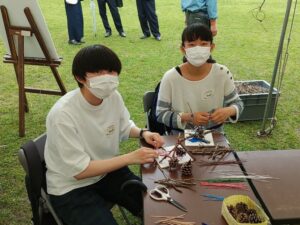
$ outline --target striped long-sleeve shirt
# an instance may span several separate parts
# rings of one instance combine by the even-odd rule
[[[173,128],[186,129],[187,124],[181,122],[181,119],[178,113],[189,112],[211,112],[218,108],[230,106],[234,106],[237,112],[235,117],[229,118],[230,122],[236,122],[243,110],[243,103],[236,91],[232,74],[225,66],[215,63],[214,63],[208,75],[204,79],[197,81],[191,81],[186,79],[174,68],[166,72],[162,79],[158,96],[157,111],[158,121],[165,124],[167,126]],[[210,121],[207,127],[210,127],[215,125]]]

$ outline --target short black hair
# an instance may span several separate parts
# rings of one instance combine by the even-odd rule
[[[207,26],[200,23],[194,23],[184,28],[182,35],[182,41],[181,46],[184,46],[184,42],[187,41],[189,42],[194,41],[199,39],[213,43],[213,36],[211,31]]]
[[[84,86],[77,81],[76,76],[84,80],[87,72],[93,73],[94,72],[98,72],[102,70],[114,71],[120,74],[122,67],[121,62],[118,56],[112,50],[107,47],[103,45],[92,45],[83,48],[78,52],[74,58],[72,66],[72,72],[78,84],[80,88]]]

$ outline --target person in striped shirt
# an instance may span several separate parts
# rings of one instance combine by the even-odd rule
[[[181,130],[193,128],[196,126],[201,126],[208,128],[219,126],[218,131],[223,131],[223,124],[227,119],[231,122],[236,122],[243,110],[243,103],[238,94],[235,87],[232,73],[226,66],[216,63],[210,63],[208,60],[214,47],[212,32],[206,26],[196,23],[185,28],[182,34],[181,52],[185,55],[187,62],[173,68],[165,73],[161,81],[158,97],[156,113],[158,121],[164,124],[172,129],[173,133]]]

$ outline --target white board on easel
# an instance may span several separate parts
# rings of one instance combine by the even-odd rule
[[[39,30],[49,52],[51,59],[56,60],[60,58],[57,53],[52,39],[38,2],[38,0],[0,0],[0,6],[5,6],[8,12],[9,17],[11,25],[15,26],[26,27],[30,27],[29,23],[23,10],[27,7],[29,8],[31,12]],[[45,58],[41,48],[36,38],[33,33],[33,36],[29,37],[24,37],[24,58]],[[7,51],[7,54],[11,55],[11,54],[6,34],[5,28],[3,23],[1,11],[0,12],[0,36],[3,41]],[[16,49],[17,47],[17,38],[14,39]]]

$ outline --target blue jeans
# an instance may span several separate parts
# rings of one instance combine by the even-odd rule
[[[50,200],[56,212],[63,222],[68,225],[118,225],[110,210],[107,206],[107,202],[116,203],[126,208],[134,215],[141,215],[143,204],[143,198],[141,192],[137,192],[129,194],[122,192],[120,188],[125,181],[135,179],[140,180],[140,178],[133,174],[127,167],[124,167],[108,174],[102,179],[96,183],[91,185],[73,190],[63,195],[59,196],[50,195]]]

